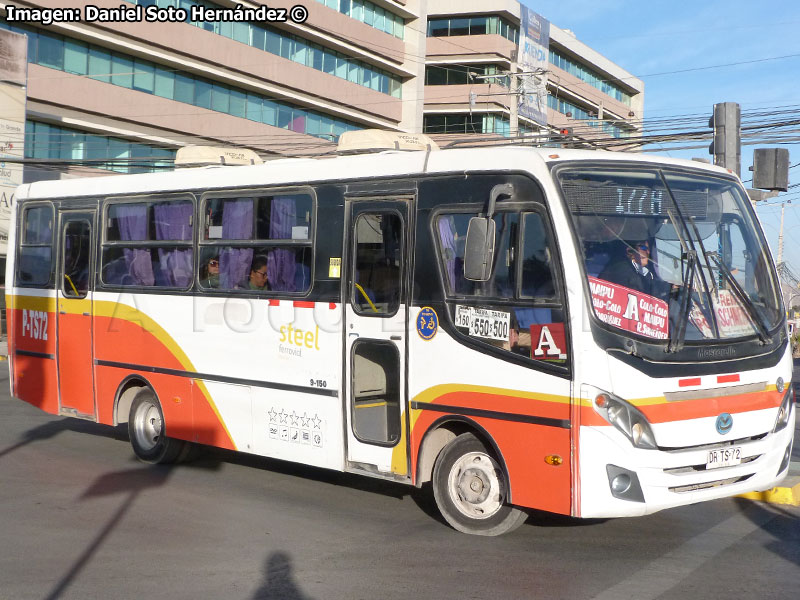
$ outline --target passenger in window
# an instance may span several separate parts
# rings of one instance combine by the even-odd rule
[[[215,256],[208,259],[201,269],[200,278],[201,286],[205,288],[218,288],[220,284],[220,264],[218,256]]]
[[[647,240],[629,242],[625,243],[624,256],[617,259],[612,259],[607,267],[600,273],[599,278],[653,296],[663,299],[668,299],[672,286],[661,279],[655,271],[653,264],[650,260],[650,246]]]
[[[267,259],[267,255],[257,255],[252,262],[250,274],[245,289],[262,291],[266,290],[270,290],[270,285],[268,280]]]

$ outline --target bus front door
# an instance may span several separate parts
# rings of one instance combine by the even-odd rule
[[[409,258],[409,200],[348,200],[348,234],[345,283],[344,364],[344,388],[346,396],[346,428],[347,460],[350,467],[398,478],[408,478],[406,383],[406,347]]]
[[[58,283],[57,300],[58,309],[57,326],[57,355],[60,407],[61,414],[96,420],[93,378],[93,343],[92,294],[95,215],[93,211],[75,211],[61,212],[60,235],[60,259],[57,279]]]

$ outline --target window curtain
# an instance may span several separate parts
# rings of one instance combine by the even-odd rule
[[[456,291],[456,259],[457,253],[455,239],[455,228],[451,217],[441,217],[438,221],[439,235],[444,259],[445,273],[449,286],[450,291]]]
[[[268,253],[267,262],[267,269],[270,289],[274,291],[296,291],[296,264],[295,249],[275,248]],[[270,224],[269,239],[287,240],[292,238],[292,228],[296,222],[296,203],[294,198],[284,197],[274,197],[271,204]]]
[[[187,202],[172,203],[154,205],[156,240],[169,240],[192,241],[192,236],[191,220],[193,212],[192,204]],[[188,248],[158,249],[159,265],[164,285],[172,287],[185,287],[189,285],[192,279],[192,250]]]
[[[254,204],[252,198],[225,199],[223,206],[223,214],[222,239],[250,240],[253,236],[253,212]],[[225,289],[232,289],[246,281],[249,275],[253,257],[253,248],[227,248],[220,253],[220,288]]]
[[[131,205],[118,205],[116,210],[117,222],[120,234],[120,239],[124,241],[139,241],[148,239],[147,216],[147,205],[133,204]],[[154,286],[155,280],[149,248],[124,248],[123,252],[128,274],[133,281],[122,281],[126,284],[149,286]]]

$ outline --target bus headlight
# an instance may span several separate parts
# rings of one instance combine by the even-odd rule
[[[777,433],[786,427],[789,422],[792,411],[793,389],[791,386],[785,395],[781,404],[773,431],[773,433]]]
[[[653,449],[657,448],[651,427],[644,414],[635,407],[623,400],[606,393],[601,393],[596,396],[594,404],[596,410],[604,419],[623,433],[636,448]]]

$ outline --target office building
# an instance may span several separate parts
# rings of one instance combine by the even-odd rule
[[[5,13],[1,28],[28,35],[28,58],[25,154],[32,162],[25,168],[25,181],[111,171],[134,172],[170,168],[176,149],[189,144],[244,146],[264,157],[331,153],[341,132],[364,128],[440,134],[445,140],[463,134],[511,135],[510,73],[518,69],[516,62],[521,6],[514,0],[306,0],[306,21],[262,22],[191,19],[202,10],[230,9],[240,4],[223,0],[93,0],[100,11],[139,7],[141,16],[170,8],[186,10],[186,22],[103,21],[67,20],[46,25]],[[642,118],[643,83],[564,30],[551,24],[548,75],[548,123],[551,129],[570,126],[608,136],[626,136]],[[13,3],[19,9],[79,8],[85,12],[85,4],[67,0],[34,0]],[[528,134],[543,129],[521,117],[518,131]],[[296,1],[273,0],[269,8],[290,10]],[[265,6],[256,2],[241,2],[246,10]]]

